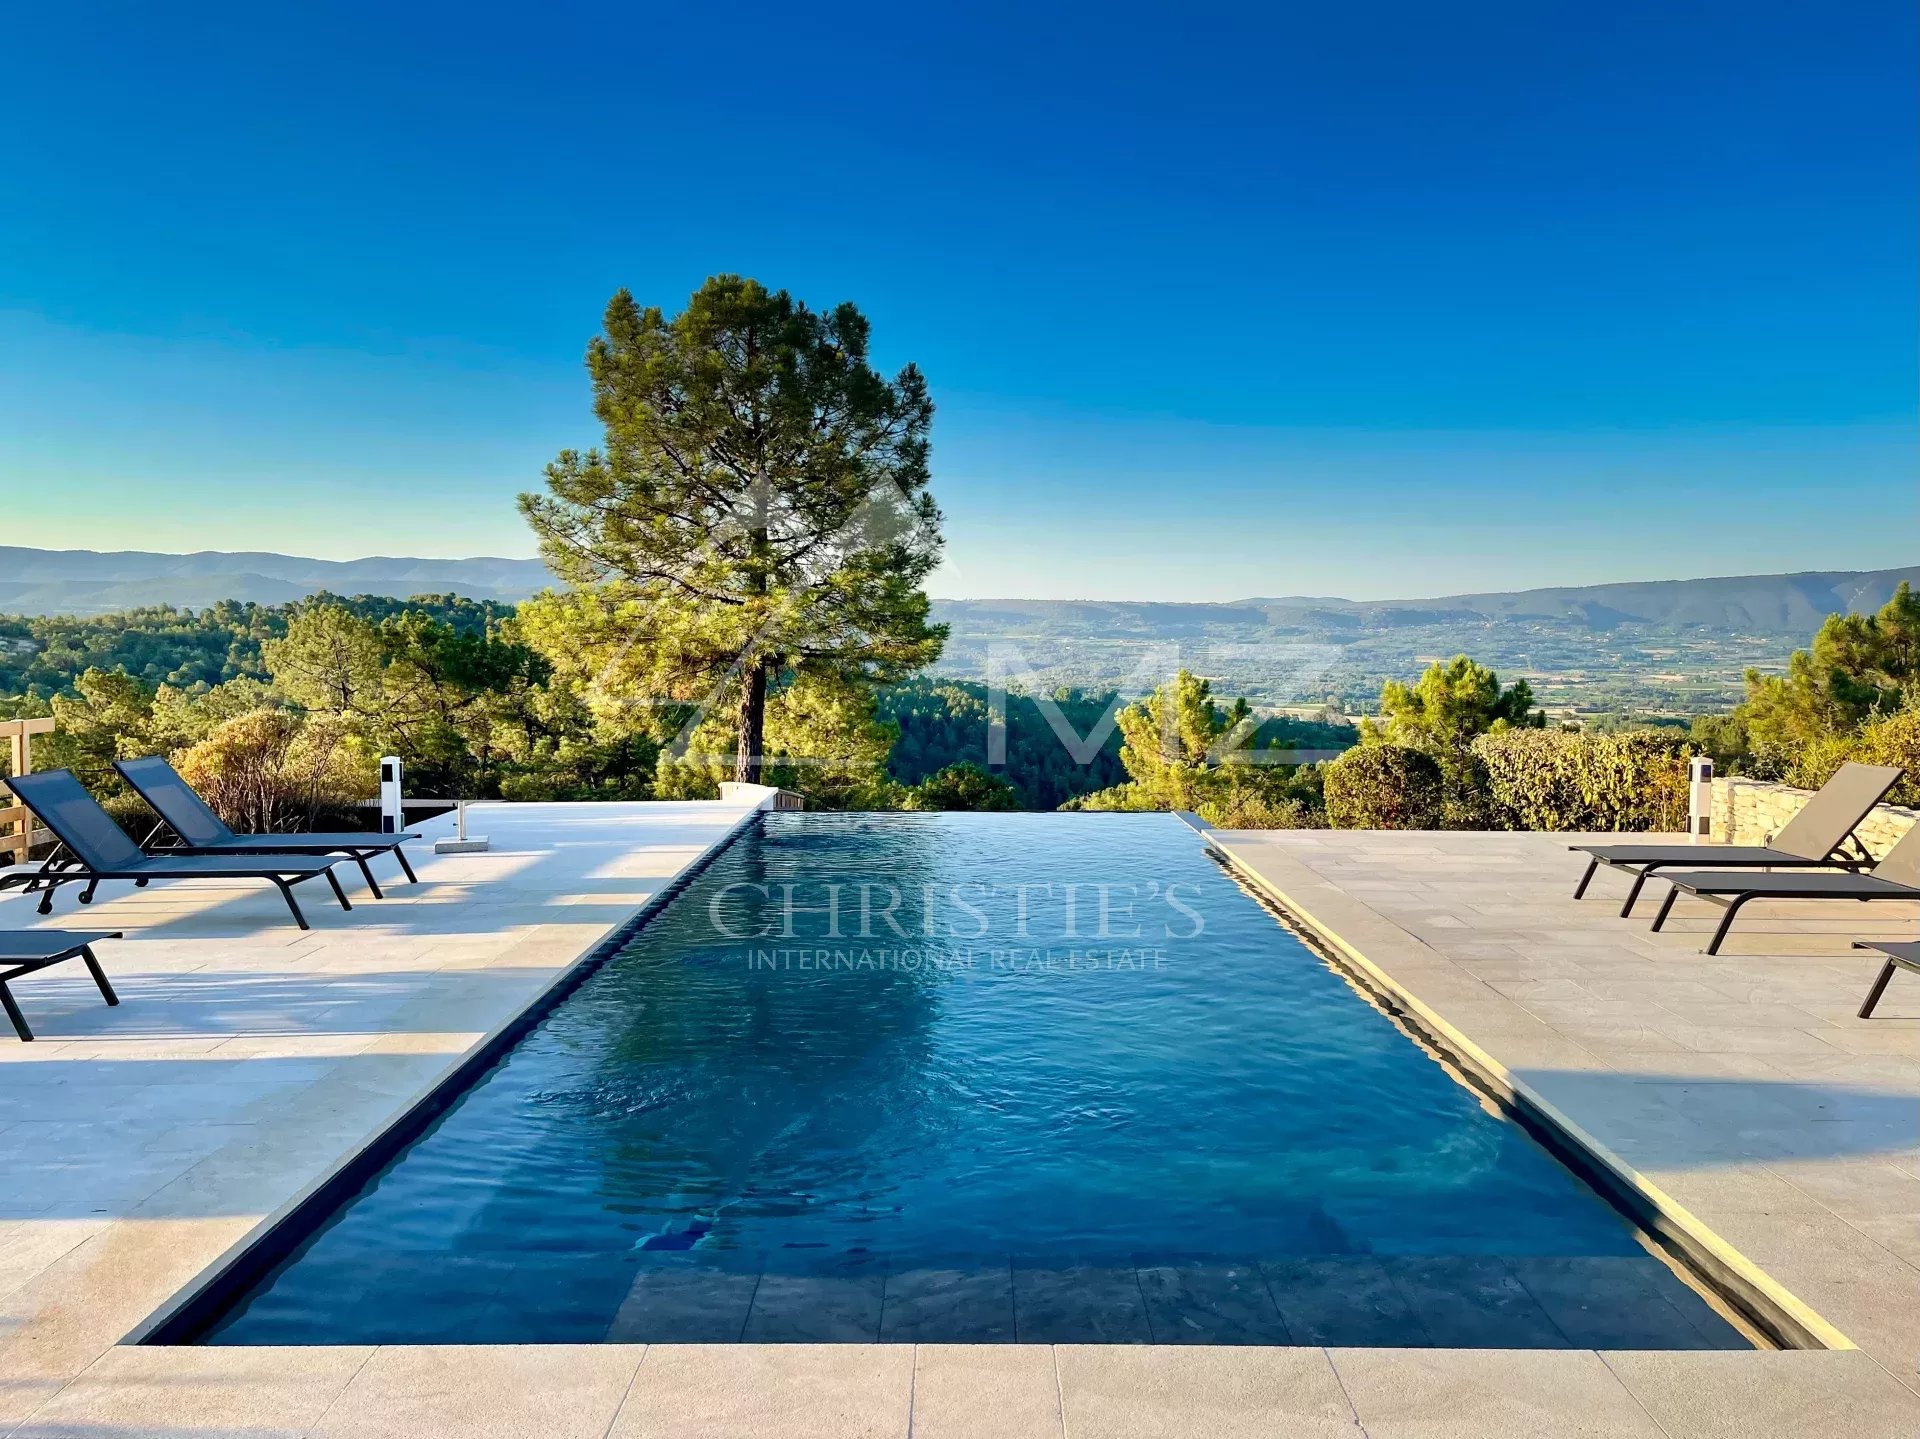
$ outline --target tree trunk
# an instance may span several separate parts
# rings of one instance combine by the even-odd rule
[[[757,660],[748,664],[742,676],[743,684],[739,707],[739,739],[734,777],[737,782],[757,784],[762,782],[764,741],[764,729],[768,675],[766,664]]]

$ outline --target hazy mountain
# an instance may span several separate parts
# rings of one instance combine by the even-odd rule
[[[1903,579],[1920,588],[1920,566],[1865,572],[1823,572],[1623,583],[1444,596],[1427,599],[1358,601],[1334,597],[1255,598],[1223,604],[995,599],[937,601],[942,618],[978,630],[1078,624],[1090,631],[1182,633],[1252,625],[1278,630],[1397,628],[1481,622],[1489,620],[1574,622],[1595,629],[1644,625],[1755,635],[1809,636],[1829,613],[1864,612],[1882,607]]]
[[[1749,634],[1807,634],[1832,612],[1867,612],[1883,606],[1902,579],[1920,586],[1920,566],[1867,572],[1821,572],[1624,583],[1446,596],[1430,600],[1357,602],[1295,597],[1244,602],[1265,608],[1275,624],[1330,611],[1353,613],[1378,623],[1427,623],[1473,616],[1510,619],[1576,620],[1601,628],[1630,623],[1702,628]]]
[[[1833,612],[1875,610],[1903,579],[1920,585],[1920,566],[1868,572],[1824,572],[1579,586],[1382,601],[1301,595],[1216,603],[987,599],[935,601],[935,616],[952,627],[940,673],[979,678],[1033,665],[1026,682],[1139,689],[1178,664],[1216,677],[1226,692],[1273,704],[1314,703],[1331,696],[1364,705],[1376,696],[1383,676],[1408,677],[1433,658],[1468,652],[1508,676],[1527,675],[1543,698],[1573,707],[1693,710],[1732,703],[1747,667],[1776,668]],[[552,582],[539,560],[382,557],[332,562],[268,553],[102,553],[0,547],[0,614],[92,614],[156,603],[199,608],[223,599],[286,603],[320,590],[401,597],[451,591],[474,598],[518,601]]]
[[[1445,596],[1421,600],[1355,601],[1332,597],[1255,598],[1223,605],[998,599],[935,602],[936,616],[952,628],[939,670],[963,677],[1011,676],[1028,685],[1142,688],[1180,665],[1216,679],[1222,692],[1277,705],[1308,703],[1329,697],[1360,706],[1373,702],[1385,677],[1409,678],[1431,661],[1466,652],[1509,678],[1526,676],[1542,700],[1571,710],[1688,713],[1728,706],[1742,693],[1747,669],[1777,670],[1831,613],[1878,609],[1903,579],[1920,585],[1920,566],[1870,572],[1831,572],[1631,583]]]
[[[1878,608],[1903,578],[1920,586],[1920,566],[1868,572],[1823,572],[1644,582],[1453,595],[1429,599],[1358,601],[1336,597],[1254,598],[1231,603],[990,599],[935,601],[942,618],[981,631],[1076,625],[1089,632],[1183,635],[1250,626],[1277,630],[1395,628],[1495,619],[1571,621],[1602,629],[1622,624],[1695,627],[1732,633],[1805,636],[1830,612]],[[190,554],[48,550],[0,546],[0,614],[87,614],[152,604],[199,607],[224,599],[280,604],[319,591],[397,596],[453,591],[474,598],[518,601],[553,582],[539,559],[384,557],[331,561],[264,552],[201,552]]]
[[[461,559],[386,557],[331,561],[260,552],[202,552],[183,555],[133,551],[117,552],[71,551],[0,547],[0,614],[92,614],[154,604],[199,608],[226,599],[278,604],[321,591],[402,597],[453,591],[472,598],[518,601],[553,582],[550,574],[539,560],[484,557]]]

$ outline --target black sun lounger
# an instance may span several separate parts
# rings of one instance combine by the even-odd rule
[[[60,848],[24,883],[27,891],[42,890],[39,913],[50,913],[53,891],[63,884],[85,882],[81,903],[89,903],[100,881],[127,879],[142,887],[152,880],[256,878],[271,882],[280,890],[299,928],[310,929],[292,894],[292,885],[324,874],[344,910],[352,908],[330,867],[345,858],[286,858],[204,855],[149,855],[130,839],[69,771],[57,769],[13,777],[6,782],[14,795],[60,843]]]
[[[150,853],[228,855],[342,855],[356,861],[376,899],[383,896],[367,861],[390,852],[398,861],[409,882],[418,881],[401,847],[403,840],[420,838],[414,833],[388,834],[375,832],[303,833],[238,835],[222,822],[164,757],[155,757],[115,762],[115,768],[154,811],[179,843],[156,847],[151,836],[144,848]]]
[[[1573,897],[1582,899],[1599,866],[1607,865],[1636,875],[1620,913],[1629,915],[1647,879],[1657,870],[1712,865],[1728,868],[1818,868],[1856,870],[1871,867],[1871,858],[1852,836],[1856,827],[1900,780],[1904,771],[1898,767],[1846,763],[1780,830],[1768,846],[1717,846],[1682,843],[1577,845],[1568,847],[1591,857]],[[1846,852],[1851,838],[1855,852]]]
[[[1920,974],[1920,942],[1881,942],[1855,941],[1853,947],[1870,951],[1882,956],[1886,962],[1876,978],[1858,1012],[1858,1018],[1869,1018],[1897,968],[1904,968]]]
[[[75,958],[84,961],[108,1006],[118,1006],[119,1000],[92,952],[92,945],[102,939],[122,938],[119,932],[74,932],[51,930],[0,932],[0,1003],[22,1041],[32,1041],[34,1036],[8,987],[9,981]]]
[[[1663,875],[1673,886],[1651,928],[1659,931],[1682,892],[1722,906],[1726,912],[1705,952],[1715,954],[1738,912],[1744,904],[1763,899],[1799,900],[1828,899],[1861,901],[1896,900],[1920,902],[1920,825],[1914,826],[1869,873],[1820,873],[1804,871],[1767,874],[1682,871]]]

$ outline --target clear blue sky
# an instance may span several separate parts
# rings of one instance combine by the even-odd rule
[[[919,361],[937,397],[935,489],[950,519],[940,594],[1205,598],[1309,592],[1367,597],[1639,577],[1889,565],[1920,560],[1916,432],[1916,25],[1911,1],[1180,5],[791,5],[109,5],[14,7],[0,77],[0,542],[65,547],[260,548],[319,555],[531,553],[511,503],[557,449],[595,438],[580,354],[616,286],[673,309],[709,272],[742,271],[820,304],[851,298],[873,318],[881,362]]]

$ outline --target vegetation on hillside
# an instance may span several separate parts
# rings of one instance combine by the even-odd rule
[[[1602,723],[1575,731],[1545,727],[1526,694],[1464,658],[1436,665],[1407,685],[1389,685],[1363,737],[1344,724],[1271,717],[1257,723],[1245,700],[1218,701],[1209,682],[1186,674],[1132,706],[1107,693],[1006,694],[998,713],[986,686],[918,677],[875,690],[820,677],[786,682],[768,701],[769,777],[830,807],[1190,809],[1226,826],[1474,826],[1579,829],[1674,828],[1685,808],[1681,778],[1688,753],[1712,753],[1722,769],[1815,786],[1848,758],[1920,769],[1920,603],[1904,588],[1876,615],[1834,617],[1782,677],[1752,676],[1749,701],[1731,715],[1700,717],[1691,727]],[[633,702],[605,688],[595,656],[550,616],[574,600],[553,594],[521,609],[436,595],[410,602],[320,595],[299,605],[139,611],[87,620],[0,619],[0,708],[56,715],[60,729],[38,747],[40,763],[70,766],[112,797],[111,758],[169,752],[217,791],[224,771],[249,763],[277,777],[260,800],[281,823],[340,807],[372,787],[372,759],[390,751],[408,759],[413,793],[526,798],[623,798],[713,795],[735,760],[727,713],[704,721],[690,704]],[[1294,749],[1343,750],[1363,742],[1334,762],[1287,764]],[[1911,778],[1894,798],[1920,801]]]
[[[167,753],[236,827],[258,830],[342,820],[372,789],[377,756],[403,756],[414,796],[528,799],[705,798],[729,778],[764,780],[836,809],[1193,811],[1223,827],[1663,829],[1681,822],[1687,756],[1707,752],[1726,770],[1817,785],[1849,758],[1899,764],[1911,772],[1897,798],[1920,801],[1920,602],[1903,582],[1876,614],[1834,614],[1779,675],[1750,670],[1739,707],[1683,726],[1617,722],[1549,728],[1531,689],[1462,654],[1380,689],[1377,716],[1353,728],[1331,706],[1318,721],[1266,715],[1186,669],[1132,704],[1105,687],[1012,694],[925,673],[947,639],[921,586],[938,559],[940,514],[927,490],[931,400],[912,365],[888,380],[868,365],[868,323],[851,305],[820,313],[738,277],[714,278],[673,318],[617,294],[587,357],[605,449],[562,452],[522,507],[553,570],[569,583],[516,606],[438,594],[408,600],[319,594],[297,604],[142,609],[84,619],[0,617],[0,714],[51,714],[58,723],[35,760],[71,768],[133,818],[110,767],[115,758]]]

